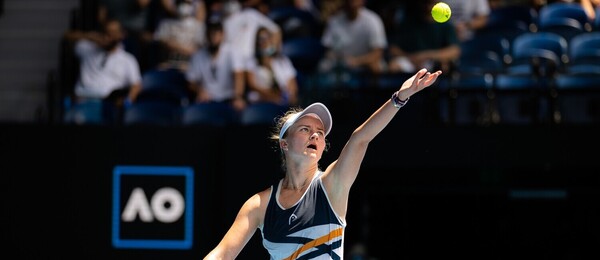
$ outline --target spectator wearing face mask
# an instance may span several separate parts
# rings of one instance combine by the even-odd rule
[[[206,17],[206,5],[204,0],[193,0],[188,2],[192,4],[193,10],[193,16],[195,16],[197,20],[201,21],[205,21]],[[159,0],[160,7],[164,10],[165,16],[177,17],[179,12],[178,11],[177,0]]]
[[[66,33],[65,38],[75,43],[74,51],[79,60],[80,65],[79,76],[74,89],[74,104],[97,100],[103,102],[109,116],[113,117],[111,109],[120,107],[124,102],[129,103],[134,102],[141,89],[141,73],[138,61],[133,54],[125,51],[122,42],[124,38],[124,31],[119,21],[115,19],[108,19],[100,32],[94,31],[85,32],[81,31],[71,31]],[[111,120],[115,118],[107,118]]]
[[[218,22],[210,22],[207,27],[207,38],[208,42],[206,46],[194,54],[190,62],[190,66],[186,74],[186,78],[190,84],[190,90],[196,94],[195,103],[222,103],[233,104],[234,98],[234,91],[237,85],[243,84],[240,79],[235,77],[235,72],[243,69],[243,62],[234,57],[233,50],[231,45],[223,41],[224,36],[222,24]]]
[[[325,55],[321,60],[319,67],[320,72],[326,73],[341,69],[353,72],[362,72],[379,73],[383,72],[385,68],[384,51],[388,44],[383,21],[379,15],[365,6],[365,0],[344,0],[341,8],[326,21],[324,30],[321,40],[322,44],[327,48]]]
[[[160,43],[162,56],[159,63],[159,67],[164,68],[174,68],[186,71],[191,57],[195,52],[205,44],[205,22],[197,19],[194,13],[194,6],[192,0],[176,0],[178,14],[176,18],[166,18],[161,20],[154,34],[154,39]]]
[[[298,104],[296,73],[295,69],[289,58],[283,55],[280,51],[279,46],[274,36],[268,29],[263,27],[257,31],[254,58],[248,60],[246,67],[248,71],[248,92],[247,99],[249,103],[264,102],[269,102],[278,104],[284,106],[293,106]]]

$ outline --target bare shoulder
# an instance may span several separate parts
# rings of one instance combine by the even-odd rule
[[[266,205],[268,204],[271,194],[271,187],[269,187],[264,190],[257,193],[254,197],[257,197],[258,202],[261,208],[266,209]]]
[[[257,193],[252,196],[245,202],[241,212],[248,217],[253,220],[252,222],[258,227],[262,224],[268,203],[270,198],[271,188],[268,188],[264,190]]]
[[[257,193],[252,196],[245,202],[244,206],[246,209],[254,211],[255,210],[263,211],[265,210],[269,200],[271,192],[271,188],[270,187]]]

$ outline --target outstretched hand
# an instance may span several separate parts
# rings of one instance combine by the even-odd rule
[[[435,71],[437,72],[432,73],[423,68],[414,75],[405,81],[402,85],[398,93],[398,97],[402,100],[405,100],[414,94],[431,85],[437,80],[438,76],[442,74],[441,70]]]

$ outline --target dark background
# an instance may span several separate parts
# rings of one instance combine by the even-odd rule
[[[127,127],[7,124],[0,126],[0,144],[3,160],[0,169],[2,176],[2,236],[6,245],[4,253],[18,255],[20,259],[43,259],[70,257],[81,259],[200,259],[219,242],[245,200],[282,176],[278,153],[269,139],[270,126],[193,127]],[[589,255],[598,256],[600,205],[597,126],[511,126],[471,127],[414,124],[411,109],[417,108],[406,107],[371,144],[350,197],[345,244],[346,258],[350,258],[352,248],[359,243],[366,245],[370,256],[379,259],[429,259],[439,256],[480,259],[589,259]],[[111,246],[112,169],[117,165],[190,166],[195,171],[194,226],[193,246],[191,250],[162,250],[116,249]],[[322,169],[335,159],[353,129],[366,117],[338,107],[332,110],[335,125],[328,139],[331,145],[321,160]],[[257,233],[237,259],[268,259]],[[369,111],[371,106],[355,109]]]

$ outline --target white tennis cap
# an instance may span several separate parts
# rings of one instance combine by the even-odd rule
[[[279,139],[281,140],[289,127],[294,124],[297,120],[303,116],[311,113],[317,115],[323,124],[325,132],[325,136],[327,136],[331,130],[332,126],[332,118],[330,113],[328,109],[324,104],[318,102],[307,106],[304,110],[293,115],[285,122],[280,131],[279,135]]]

